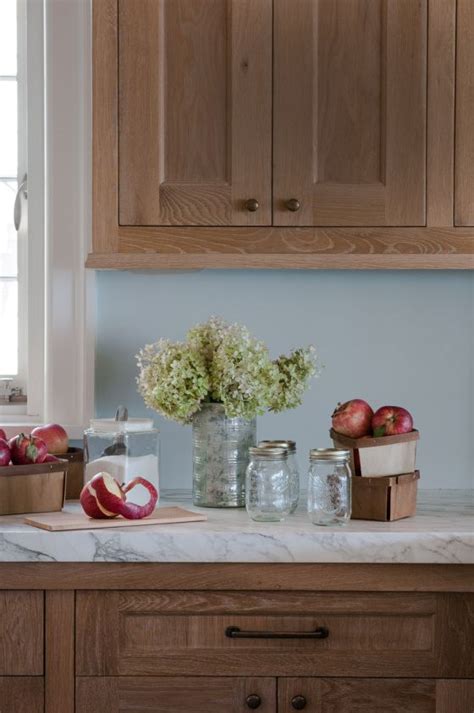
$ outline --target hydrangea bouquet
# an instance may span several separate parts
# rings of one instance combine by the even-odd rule
[[[268,411],[277,412],[298,406],[311,378],[316,372],[316,355],[313,347],[299,348],[272,361],[266,345],[253,337],[245,327],[237,324],[228,324],[219,318],[211,318],[207,323],[198,325],[189,331],[185,342],[175,343],[163,339],[144,348],[137,357],[139,367],[138,386],[146,405],[167,417],[183,424],[193,423],[193,500],[196,505],[218,507],[237,507],[245,505],[245,472],[249,457],[249,447],[256,444],[256,416]]]
[[[236,324],[229,324],[215,316],[206,323],[197,325],[189,331],[185,342],[173,342],[163,339],[142,349],[137,357],[139,369],[138,388],[147,406],[167,417],[184,424],[191,423],[195,414],[207,403],[219,403],[223,405],[227,418],[239,417],[250,420],[267,411],[279,412],[299,405],[311,378],[317,372],[315,348],[311,346],[295,349],[288,355],[282,355],[273,361],[265,344],[252,336],[246,327]]]

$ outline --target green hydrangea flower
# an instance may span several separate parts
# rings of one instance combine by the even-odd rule
[[[213,317],[206,323],[197,325],[188,332],[187,341],[183,343],[174,343],[168,340],[161,340],[144,348],[137,357],[139,366],[138,387],[146,405],[167,417],[182,423],[189,423],[204,402],[223,403],[227,416],[251,419],[267,410],[279,411],[299,406],[310,379],[316,372],[316,360],[314,347],[297,349],[272,361],[264,343],[254,338],[243,325],[229,324],[221,319]]]
[[[205,361],[200,352],[185,343],[173,343],[168,340],[159,340],[156,344],[144,346],[137,357],[139,369],[139,375],[137,380],[139,391],[143,397],[146,405],[169,418],[185,424],[190,422],[194,414],[199,410],[201,403],[207,396],[209,392],[209,376]]]

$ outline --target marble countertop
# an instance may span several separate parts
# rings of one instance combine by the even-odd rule
[[[49,532],[24,525],[21,516],[0,517],[0,562],[212,562],[349,563],[474,563],[474,491],[420,491],[417,516],[392,523],[353,521],[343,528],[318,527],[311,524],[303,507],[283,523],[256,523],[250,520],[244,510],[224,510],[193,508],[189,495],[182,492],[167,493],[162,497],[161,506],[176,504],[207,514],[207,522],[97,530]],[[71,503],[65,509],[73,511],[80,505]]]

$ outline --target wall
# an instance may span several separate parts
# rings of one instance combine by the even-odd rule
[[[474,353],[473,321],[474,309],[474,273],[404,272],[259,272],[205,271],[181,274],[133,273],[99,273],[96,381],[96,409],[98,416],[111,416],[120,402],[127,405],[132,416],[143,416],[147,412],[135,386],[136,368],[134,356],[141,346],[163,336],[181,340],[190,326],[215,314],[246,324],[255,334],[267,342],[274,356],[300,344],[315,343],[325,367],[299,409],[278,415],[266,415],[258,420],[258,436],[264,438],[290,437],[297,439],[301,464],[306,467],[308,448],[329,445],[328,429],[332,410],[337,401],[357,397],[366,399],[376,407],[388,403],[406,406],[413,414],[421,435],[419,462],[424,488],[456,488],[473,486],[474,438],[473,375]],[[191,430],[154,415],[162,434],[162,486],[168,488],[191,488]]]

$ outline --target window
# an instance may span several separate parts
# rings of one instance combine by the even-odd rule
[[[1,397],[5,381],[0,381],[0,426],[5,427],[9,436],[43,422],[62,422],[72,439],[81,436],[84,425],[93,414],[94,339],[93,335],[94,275],[85,273],[84,266],[90,238],[91,182],[91,35],[90,2],[81,0],[0,0],[0,377],[25,390],[27,403],[6,403]],[[17,202],[18,232],[14,226],[14,207],[16,194]],[[27,184],[21,186],[26,173]]]
[[[27,384],[26,361],[27,321],[25,292],[23,288],[26,271],[26,226],[25,205],[27,192],[26,175],[26,106],[25,5],[15,0],[2,0],[0,7],[0,224],[0,381],[0,406],[11,389],[20,389],[25,393]],[[14,224],[14,208],[16,212],[17,230]]]

